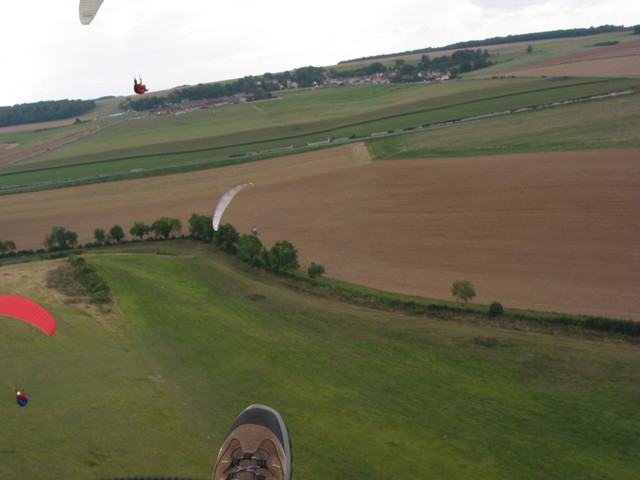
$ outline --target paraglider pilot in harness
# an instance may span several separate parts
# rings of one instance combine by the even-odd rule
[[[27,405],[28,403],[28,393],[26,392],[16,391],[16,400],[19,406],[23,407]]]
[[[139,82],[134,78],[134,92],[141,95],[148,91],[147,87],[143,84],[141,79],[141,77]]]

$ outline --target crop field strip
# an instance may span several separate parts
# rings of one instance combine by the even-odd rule
[[[391,106],[378,109],[375,113],[375,118],[370,118],[371,112],[364,114],[355,114],[344,119],[344,125],[336,125],[334,121],[315,121],[302,125],[281,126],[218,136],[155,144],[144,144],[138,147],[125,150],[111,150],[101,153],[72,156],[58,160],[47,160],[42,156],[37,163],[29,162],[6,169],[0,176],[0,186],[7,186],[80,177],[164,166],[176,166],[182,163],[199,161],[217,151],[218,158],[236,157],[257,150],[267,151],[286,147],[292,145],[302,147],[314,140],[325,139],[329,136],[340,138],[353,135],[366,137],[375,132],[401,130],[458,120],[475,115],[484,115],[509,109],[515,110],[536,105],[603,94],[629,87],[629,81],[615,79],[573,80],[569,85],[559,82],[540,81],[510,82],[501,81],[491,86],[460,94],[456,90],[437,99],[429,98],[413,102],[409,112],[399,112],[404,106]],[[120,127],[113,127],[104,132],[86,138],[64,151],[73,151],[74,147],[87,149],[96,144],[108,145],[116,143],[123,128],[131,127],[131,121]],[[143,130],[137,142],[145,143],[145,135]],[[286,101],[274,102],[281,108]],[[287,135],[302,128],[304,132]],[[63,153],[62,149],[52,155],[57,156]],[[248,118],[249,125],[253,125],[253,120]],[[532,85],[540,86],[531,90]],[[87,161],[87,157],[96,159]]]
[[[582,156],[591,160],[600,156],[609,164],[619,164],[623,172],[633,167],[628,162],[638,147],[638,94],[633,94],[577,103],[457,124],[453,127],[415,130],[399,135],[362,137],[358,143],[278,158],[276,153],[267,161],[226,167],[206,175],[187,173],[132,181],[129,193],[114,193],[122,189],[101,186],[73,189],[76,199],[104,197],[95,205],[100,205],[100,217],[109,222],[124,223],[141,220],[150,221],[163,214],[179,217],[185,225],[191,213],[205,213],[213,196],[227,183],[247,174],[270,190],[261,190],[261,196],[271,195],[269,203],[279,207],[264,212],[262,201],[247,210],[242,200],[237,205],[239,215],[230,212],[229,220],[243,229],[251,228],[257,216],[299,247],[307,259],[324,261],[344,279],[357,283],[364,277],[379,287],[399,291],[404,290],[447,298],[446,280],[438,280],[446,272],[437,264],[423,266],[422,271],[431,271],[429,278],[422,278],[416,270],[415,260],[397,259],[406,269],[409,280],[397,277],[398,269],[378,269],[365,275],[367,261],[374,265],[382,258],[380,252],[372,252],[369,260],[358,258],[364,249],[347,255],[354,262],[346,263],[335,253],[345,249],[342,244],[330,249],[332,239],[324,234],[332,222],[304,236],[289,222],[281,222],[292,215],[291,198],[299,198],[296,207],[312,200],[308,194],[321,184],[311,177],[327,179],[334,174],[339,184],[359,181],[357,177],[371,170],[384,170],[384,166],[369,167],[356,176],[346,175],[345,166],[355,164],[348,147],[361,146],[370,150],[373,160],[410,159],[415,173],[424,169],[434,157],[453,157],[450,165],[475,163],[474,156],[519,153],[525,156],[503,157],[519,161],[525,158],[532,162],[544,162],[548,154],[527,154],[527,152],[554,152],[559,167],[578,166]],[[268,122],[278,123],[278,127],[289,128],[286,124],[306,122],[317,128],[332,118],[346,122],[370,114],[392,116],[412,101],[420,102],[418,120],[425,121],[426,115],[432,114],[434,118],[455,118],[462,114],[487,110],[493,113],[510,105],[571,98],[584,98],[594,93],[631,89],[637,91],[638,79],[564,78],[550,79],[504,79],[450,82],[446,84],[341,88],[289,92],[280,100],[243,105],[211,111],[198,111],[177,117],[151,118],[128,122],[129,130],[116,127],[54,152],[26,161],[22,167],[45,167],[64,160],[59,157],[64,151],[76,160],[98,160],[112,154],[113,145],[142,145],[139,151],[144,154],[151,139],[157,140],[159,132],[166,138],[173,139],[183,136],[190,140],[179,144],[182,149],[192,141],[205,148],[212,140],[210,130],[221,128],[224,138],[253,129],[257,131]],[[571,283],[558,284],[558,275],[543,274],[536,264],[530,270],[524,265],[517,267],[519,282],[500,286],[500,275],[497,271],[483,287],[486,302],[498,299],[515,305],[575,312],[589,312],[626,318],[637,313],[632,294],[626,290],[629,283],[626,266],[603,284],[586,281],[589,276],[579,275],[578,284],[589,283],[583,290],[595,293],[581,296]],[[30,248],[40,248],[44,234],[53,223],[66,225],[79,233],[83,242],[90,241],[96,215],[60,195],[17,196],[3,216],[7,219],[3,224]],[[301,224],[309,219],[309,211],[323,218],[336,212],[336,205],[312,204],[295,214]],[[526,303],[523,283],[532,272],[544,278],[544,287],[535,290]],[[627,211],[626,207],[584,221],[597,227],[605,220],[607,224],[621,211],[626,218],[635,218],[637,211]],[[400,184],[407,181],[404,163],[397,162],[397,170],[387,176]],[[606,248],[600,247],[602,255],[575,259],[576,265],[603,261],[607,257]],[[377,200],[366,196],[367,184],[364,192],[358,193],[349,187],[341,196],[360,195],[361,205]],[[289,170],[295,165],[308,167],[309,178],[289,176]],[[99,162],[79,167],[92,175],[104,174]],[[160,172],[136,172],[135,161],[127,161],[125,171],[135,170],[130,176],[156,175]],[[287,178],[296,179],[306,185],[303,196],[286,182]],[[276,188],[263,174],[272,167],[282,187]],[[171,162],[168,157],[159,162],[150,156],[143,159],[153,168]],[[164,192],[155,198],[136,191],[138,187]],[[470,266],[448,264],[449,272],[467,271]],[[633,204],[633,196],[626,190],[613,193],[613,199],[621,195]],[[516,95],[524,84],[536,91],[530,95]],[[205,181],[198,192],[191,191],[196,176]],[[457,111],[444,110],[439,102],[457,103]],[[381,235],[373,226],[362,225],[360,232],[370,231],[369,235]],[[631,256],[634,247],[617,246],[618,251]],[[55,209],[54,215],[47,215],[40,207],[46,204]],[[343,162],[339,168],[328,160],[333,157],[341,157]],[[19,220],[15,215],[23,215],[27,208],[38,210]],[[470,232],[457,232],[454,237],[461,242]],[[618,264],[620,258],[612,258],[607,270],[612,276],[611,267]],[[483,104],[482,95],[496,99],[494,104]],[[347,242],[356,241],[359,235],[353,232],[347,234]],[[176,161],[185,163],[186,159],[176,149]],[[124,200],[130,205],[126,212],[118,209]],[[276,240],[271,232],[264,232],[266,241]],[[557,181],[572,182],[572,177],[559,176]],[[189,185],[190,192],[179,191],[183,182]],[[540,253],[542,259],[553,254],[554,249]],[[233,161],[242,162],[255,159],[239,156]],[[571,289],[571,299],[558,293]],[[489,182],[490,178],[479,176],[474,181]],[[514,174],[511,181],[519,185],[522,181]],[[491,157],[483,157],[489,166],[495,163]],[[602,191],[613,191],[612,186],[603,184]],[[389,192],[389,199],[394,198],[403,192]],[[552,230],[549,238],[542,236],[541,241],[552,242]],[[503,264],[506,258],[495,258],[495,264]],[[332,192],[336,183],[324,183]],[[346,219],[354,212],[338,213]],[[403,230],[402,223],[388,228]],[[565,267],[566,274],[571,276],[574,269]],[[624,229],[635,223],[624,220]],[[429,224],[422,234],[429,238]],[[561,150],[585,151],[584,155]],[[359,273],[353,269],[363,260]],[[168,147],[179,145],[172,141],[163,146]],[[369,135],[372,124],[367,124],[365,129]],[[383,133],[395,125],[386,124]],[[163,173],[178,173],[178,168]],[[632,256],[626,265],[635,264]],[[429,114],[429,105],[437,108]],[[380,209],[390,208],[388,201]],[[422,195],[420,188],[412,194]],[[47,179],[54,169],[42,177]],[[562,258],[554,262],[562,266]],[[96,157],[89,153],[97,149]],[[196,152],[196,159],[204,156]],[[577,228],[585,227],[578,221]]]
[[[625,148],[432,159],[416,158],[399,161],[356,162],[352,150],[366,148],[363,144],[355,144],[223,168],[206,173],[198,172],[22,194],[7,197],[12,201],[0,203],[4,237],[13,239],[20,248],[41,248],[43,236],[55,225],[63,225],[78,233],[80,243],[91,242],[95,228],[119,224],[126,230],[138,220],[149,224],[161,216],[180,218],[185,232],[191,213],[210,214],[215,200],[228,186],[250,179],[257,186],[236,200],[224,219],[244,233],[257,226],[265,246],[285,238],[298,248],[302,266],[314,261],[325,265],[328,276],[389,291],[445,299],[451,297],[448,288],[455,277],[472,279],[479,294],[477,301],[486,304],[496,300],[509,307],[604,316],[623,319],[635,318],[640,307],[636,293],[640,268],[636,268],[638,200],[637,148]]]
[[[271,140],[275,137],[287,140],[315,133],[327,134],[333,130],[376,122],[401,116],[412,115],[452,107],[463,108],[451,118],[439,117],[434,121],[443,121],[483,113],[489,113],[497,109],[536,105],[571,98],[577,98],[629,88],[629,81],[615,79],[586,81],[582,79],[573,79],[568,86],[563,82],[550,82],[546,80],[501,80],[471,83],[474,89],[470,92],[466,85],[432,85],[401,87],[407,91],[401,104],[382,108],[378,105],[373,111],[369,106],[364,113],[357,113],[363,108],[357,103],[341,116],[342,120],[334,119],[323,121],[307,121],[303,114],[301,119],[295,115],[288,121],[289,125],[272,126],[273,117],[287,116],[297,104],[289,106],[287,100],[270,102],[274,112],[268,115],[252,114],[236,125],[236,132],[211,136],[211,131],[200,131],[197,137],[186,140],[160,143],[151,148],[146,138],[148,128],[159,129],[165,135],[176,136],[170,132],[172,128],[182,136],[189,134],[180,123],[182,119],[167,121],[178,125],[162,128],[162,119],[155,119],[151,122],[138,121],[110,129],[102,135],[87,139],[85,147],[77,147],[91,150],[109,148],[109,138],[122,136],[134,138],[134,143],[142,143],[145,150],[152,149],[159,153],[166,153],[169,146],[177,153],[189,153],[194,145],[203,144],[195,153],[211,148],[235,147],[248,140],[252,146],[261,140]],[[309,94],[324,97],[335,97],[334,102],[342,101],[349,92],[335,88]],[[394,90],[386,87],[359,87],[364,93],[380,90],[381,94],[376,96],[378,102],[384,104],[384,98]],[[216,127],[226,121],[223,113],[216,112],[210,117]],[[72,155],[66,162],[74,163],[73,147],[66,150],[70,153],[54,152],[50,157]],[[494,103],[498,98],[518,97],[518,102]],[[428,96],[421,101],[418,94]],[[483,103],[494,104],[487,108]],[[300,127],[306,130],[299,134]],[[410,126],[423,125],[419,122]],[[474,106],[466,110],[464,106]],[[292,130],[298,132],[288,135]],[[554,96],[556,90],[561,93]]]
[[[456,125],[455,129],[431,129],[410,135],[373,139],[366,141],[377,159],[426,158],[487,155],[520,152],[551,151],[640,146],[640,139],[637,134],[640,129],[640,117],[636,114],[640,108],[640,95],[634,94],[608,98],[601,100],[568,104],[555,108],[538,109],[520,114],[510,114]]]

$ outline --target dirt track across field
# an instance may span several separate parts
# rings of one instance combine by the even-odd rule
[[[314,261],[325,266],[327,276],[390,291],[450,300],[450,284],[459,279],[471,280],[477,291],[476,303],[502,302],[504,306],[640,320],[640,148],[501,155],[496,156],[371,162],[365,145],[360,143],[248,164],[177,175],[0,197],[0,239],[12,239],[19,249],[40,248],[53,225],[62,225],[78,234],[80,243],[92,242],[94,229],[121,225],[127,232],[136,220],[150,223],[162,216],[180,218],[186,233],[191,213],[210,215],[220,194],[238,182],[251,181],[255,186],[239,193],[222,218],[246,234],[254,226],[267,249],[277,240],[290,240],[298,250],[302,268]]]
[[[99,126],[83,132],[77,133],[42,146],[37,146],[29,148],[21,148],[15,151],[12,150],[11,147],[3,149],[5,150],[0,152],[0,165],[8,165],[15,162],[34,156],[71,143],[81,138],[101,130]]]

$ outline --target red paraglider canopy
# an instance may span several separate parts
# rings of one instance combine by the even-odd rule
[[[11,295],[0,295],[0,315],[6,315],[20,319],[32,324],[45,332],[49,336],[53,335],[57,327],[55,320],[49,312],[38,304],[28,299],[22,297]]]

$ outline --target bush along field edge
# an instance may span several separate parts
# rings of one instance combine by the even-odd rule
[[[53,227],[47,238],[48,249],[16,251],[15,243],[9,240],[1,241],[0,265],[68,257],[69,261],[48,274],[48,286],[59,290],[70,297],[85,296],[91,303],[103,304],[112,302],[110,287],[83,255],[89,253],[106,253],[117,247],[143,246],[144,250],[162,254],[157,247],[158,242],[193,241],[213,246],[216,250],[236,259],[238,267],[247,267],[304,294],[347,302],[359,306],[416,316],[427,316],[444,320],[463,321],[515,329],[539,328],[545,331],[568,334],[589,333],[614,337],[634,343],[640,342],[640,322],[596,316],[584,316],[505,308],[498,300],[486,305],[469,303],[477,295],[473,286],[468,280],[457,281],[451,286],[452,296],[458,301],[449,301],[410,297],[380,291],[324,277],[324,266],[313,261],[307,269],[300,269],[296,247],[286,240],[277,241],[269,250],[264,246],[256,234],[239,234],[233,225],[226,223],[214,232],[209,216],[193,214],[189,220],[189,235],[182,235],[180,221],[162,217],[149,226],[137,221],[130,230],[133,240],[126,240],[122,227],[116,225],[106,233],[101,229],[95,229],[96,242],[77,245],[77,235],[61,226]]]

